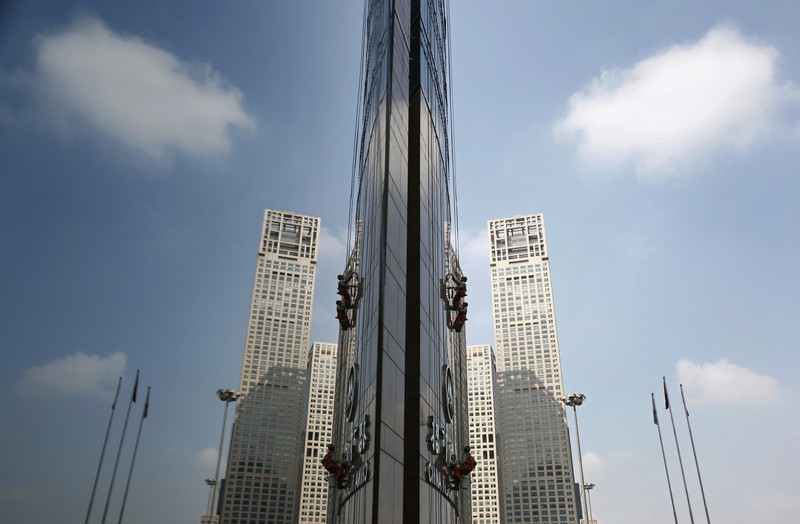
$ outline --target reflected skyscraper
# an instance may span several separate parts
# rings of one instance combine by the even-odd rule
[[[501,397],[501,461],[507,523],[576,523],[580,514],[575,494],[574,472],[565,409],[561,401],[564,395],[549,261],[543,215],[536,214],[489,221],[490,262],[497,365]]]
[[[309,341],[320,219],[282,211],[265,210],[256,266],[239,390],[243,394],[238,402],[231,440],[221,514],[222,524],[278,523],[291,524],[296,498],[295,492],[301,445],[301,406]]]
[[[439,0],[366,0],[365,5],[360,102],[353,177],[348,256],[337,285],[340,314],[340,328],[336,402],[334,412],[334,445],[350,468],[340,487],[329,487],[328,523],[409,524],[471,522],[469,480],[456,487],[451,484],[449,462],[458,458],[469,437],[466,389],[465,303],[455,290],[463,282],[457,251],[452,161],[447,3]]]

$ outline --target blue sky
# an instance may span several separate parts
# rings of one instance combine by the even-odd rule
[[[136,368],[153,391],[126,513],[126,522],[197,523],[209,495],[202,479],[212,477],[223,409],[213,391],[237,386],[261,216],[265,207],[321,216],[324,228],[312,330],[313,340],[335,341],[334,277],[343,262],[361,38],[362,2],[158,2],[134,2],[4,2],[0,8],[0,388],[0,504],[9,521],[42,524],[84,516],[117,377],[125,375],[122,396],[128,398]],[[471,282],[468,343],[492,342],[486,220],[526,213],[545,213],[566,388],[589,397],[579,413],[587,481],[595,483],[591,504],[599,522],[667,524],[673,521],[649,394],[654,391],[662,409],[661,377],[665,375],[675,406],[685,385],[712,520],[739,524],[790,520],[800,509],[792,472],[800,467],[796,315],[800,309],[799,251],[800,71],[799,3],[778,1],[489,3],[466,0],[451,5],[452,57],[461,254]],[[689,522],[667,411],[659,409],[679,518]],[[704,519],[682,411],[674,411],[696,520]],[[123,420],[119,410],[112,435],[112,452]],[[141,413],[141,399],[132,414],[134,428]]]

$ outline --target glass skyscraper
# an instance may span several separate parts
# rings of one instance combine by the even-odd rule
[[[309,339],[320,222],[318,218],[280,211],[265,210],[261,237],[259,245],[239,390],[243,394],[238,402],[231,440],[221,514],[222,524],[248,524],[255,523],[291,524],[296,497],[296,484],[302,441],[300,437],[302,402]]]
[[[447,3],[441,0],[366,0],[365,7],[361,91],[353,180],[351,253],[343,268],[340,287],[345,317],[340,334],[333,442],[351,465],[346,486],[329,488],[328,523],[409,524],[471,522],[468,483],[456,490],[449,485],[447,463],[461,454],[461,447],[468,442],[465,333],[452,306],[452,290],[462,277],[454,239],[455,196],[452,184]]]
[[[501,462],[506,515],[506,523],[577,523],[579,518],[579,508],[576,498],[571,448],[565,408],[561,400],[564,396],[549,259],[543,215],[533,214],[489,221],[490,266],[498,376],[501,398]]]

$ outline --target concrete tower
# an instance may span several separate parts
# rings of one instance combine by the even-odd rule
[[[303,390],[309,341],[320,219],[288,212],[265,210],[257,260],[240,384],[241,397],[238,402],[231,440],[221,514],[222,524],[279,523],[288,524],[292,522],[298,466],[302,441],[300,437]]]
[[[472,503],[473,524],[505,524],[504,498],[502,492],[502,472],[500,466],[500,449],[499,418],[500,414],[495,355],[489,344],[468,346],[468,374],[470,433],[470,438],[473,454],[479,462],[479,467],[473,472],[471,481]]]
[[[293,521],[299,524],[322,524],[326,523],[328,490],[325,471],[319,466],[326,447],[331,441],[332,433],[331,416],[334,408],[337,348],[337,344],[315,342],[308,353],[305,394],[302,402],[304,423],[302,456],[300,457],[301,467],[298,490],[298,502],[295,509],[296,517]]]
[[[580,517],[576,499],[572,458],[565,408],[561,400],[564,395],[549,261],[543,215],[536,214],[489,221],[488,225],[495,339],[501,400],[501,460],[507,523],[576,523]]]

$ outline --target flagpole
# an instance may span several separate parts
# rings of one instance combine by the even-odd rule
[[[121,375],[119,378],[115,396],[112,404],[111,411],[102,449],[96,474],[85,519],[85,524],[88,524],[92,508],[97,486],[108,441],[117,402],[123,378]]]
[[[669,411],[674,435],[679,462],[687,500],[691,523],[694,524],[693,512],[692,509],[688,490],[688,486],[686,481],[684,467],[682,461],[673,414],[669,404],[669,401],[665,377],[662,377],[664,386],[665,401],[666,409]]]
[[[118,524],[122,523],[123,516],[126,504],[134,466],[141,435],[144,420],[147,416],[148,412],[150,393],[150,386],[148,386],[147,391],[146,398],[138,430],[128,476],[123,498],[119,517]]]
[[[136,395],[138,387],[139,374],[139,370],[137,370],[136,377],[132,394],[128,407],[120,441],[110,483],[107,497],[102,518],[102,524],[105,524],[113,489],[114,482],[122,450],[132,404],[136,401]]]
[[[699,464],[694,441],[687,408],[684,394],[682,384],[679,385],[688,427],[695,462],[702,496],[707,523],[711,523],[706,501],[702,480],[700,472]]]
[[[660,429],[654,397],[654,393],[651,393],[651,398],[653,407],[654,423],[657,425],[662,454],[668,486],[675,524],[678,524],[677,514],[674,499],[667,463],[663,441],[662,434]]]

